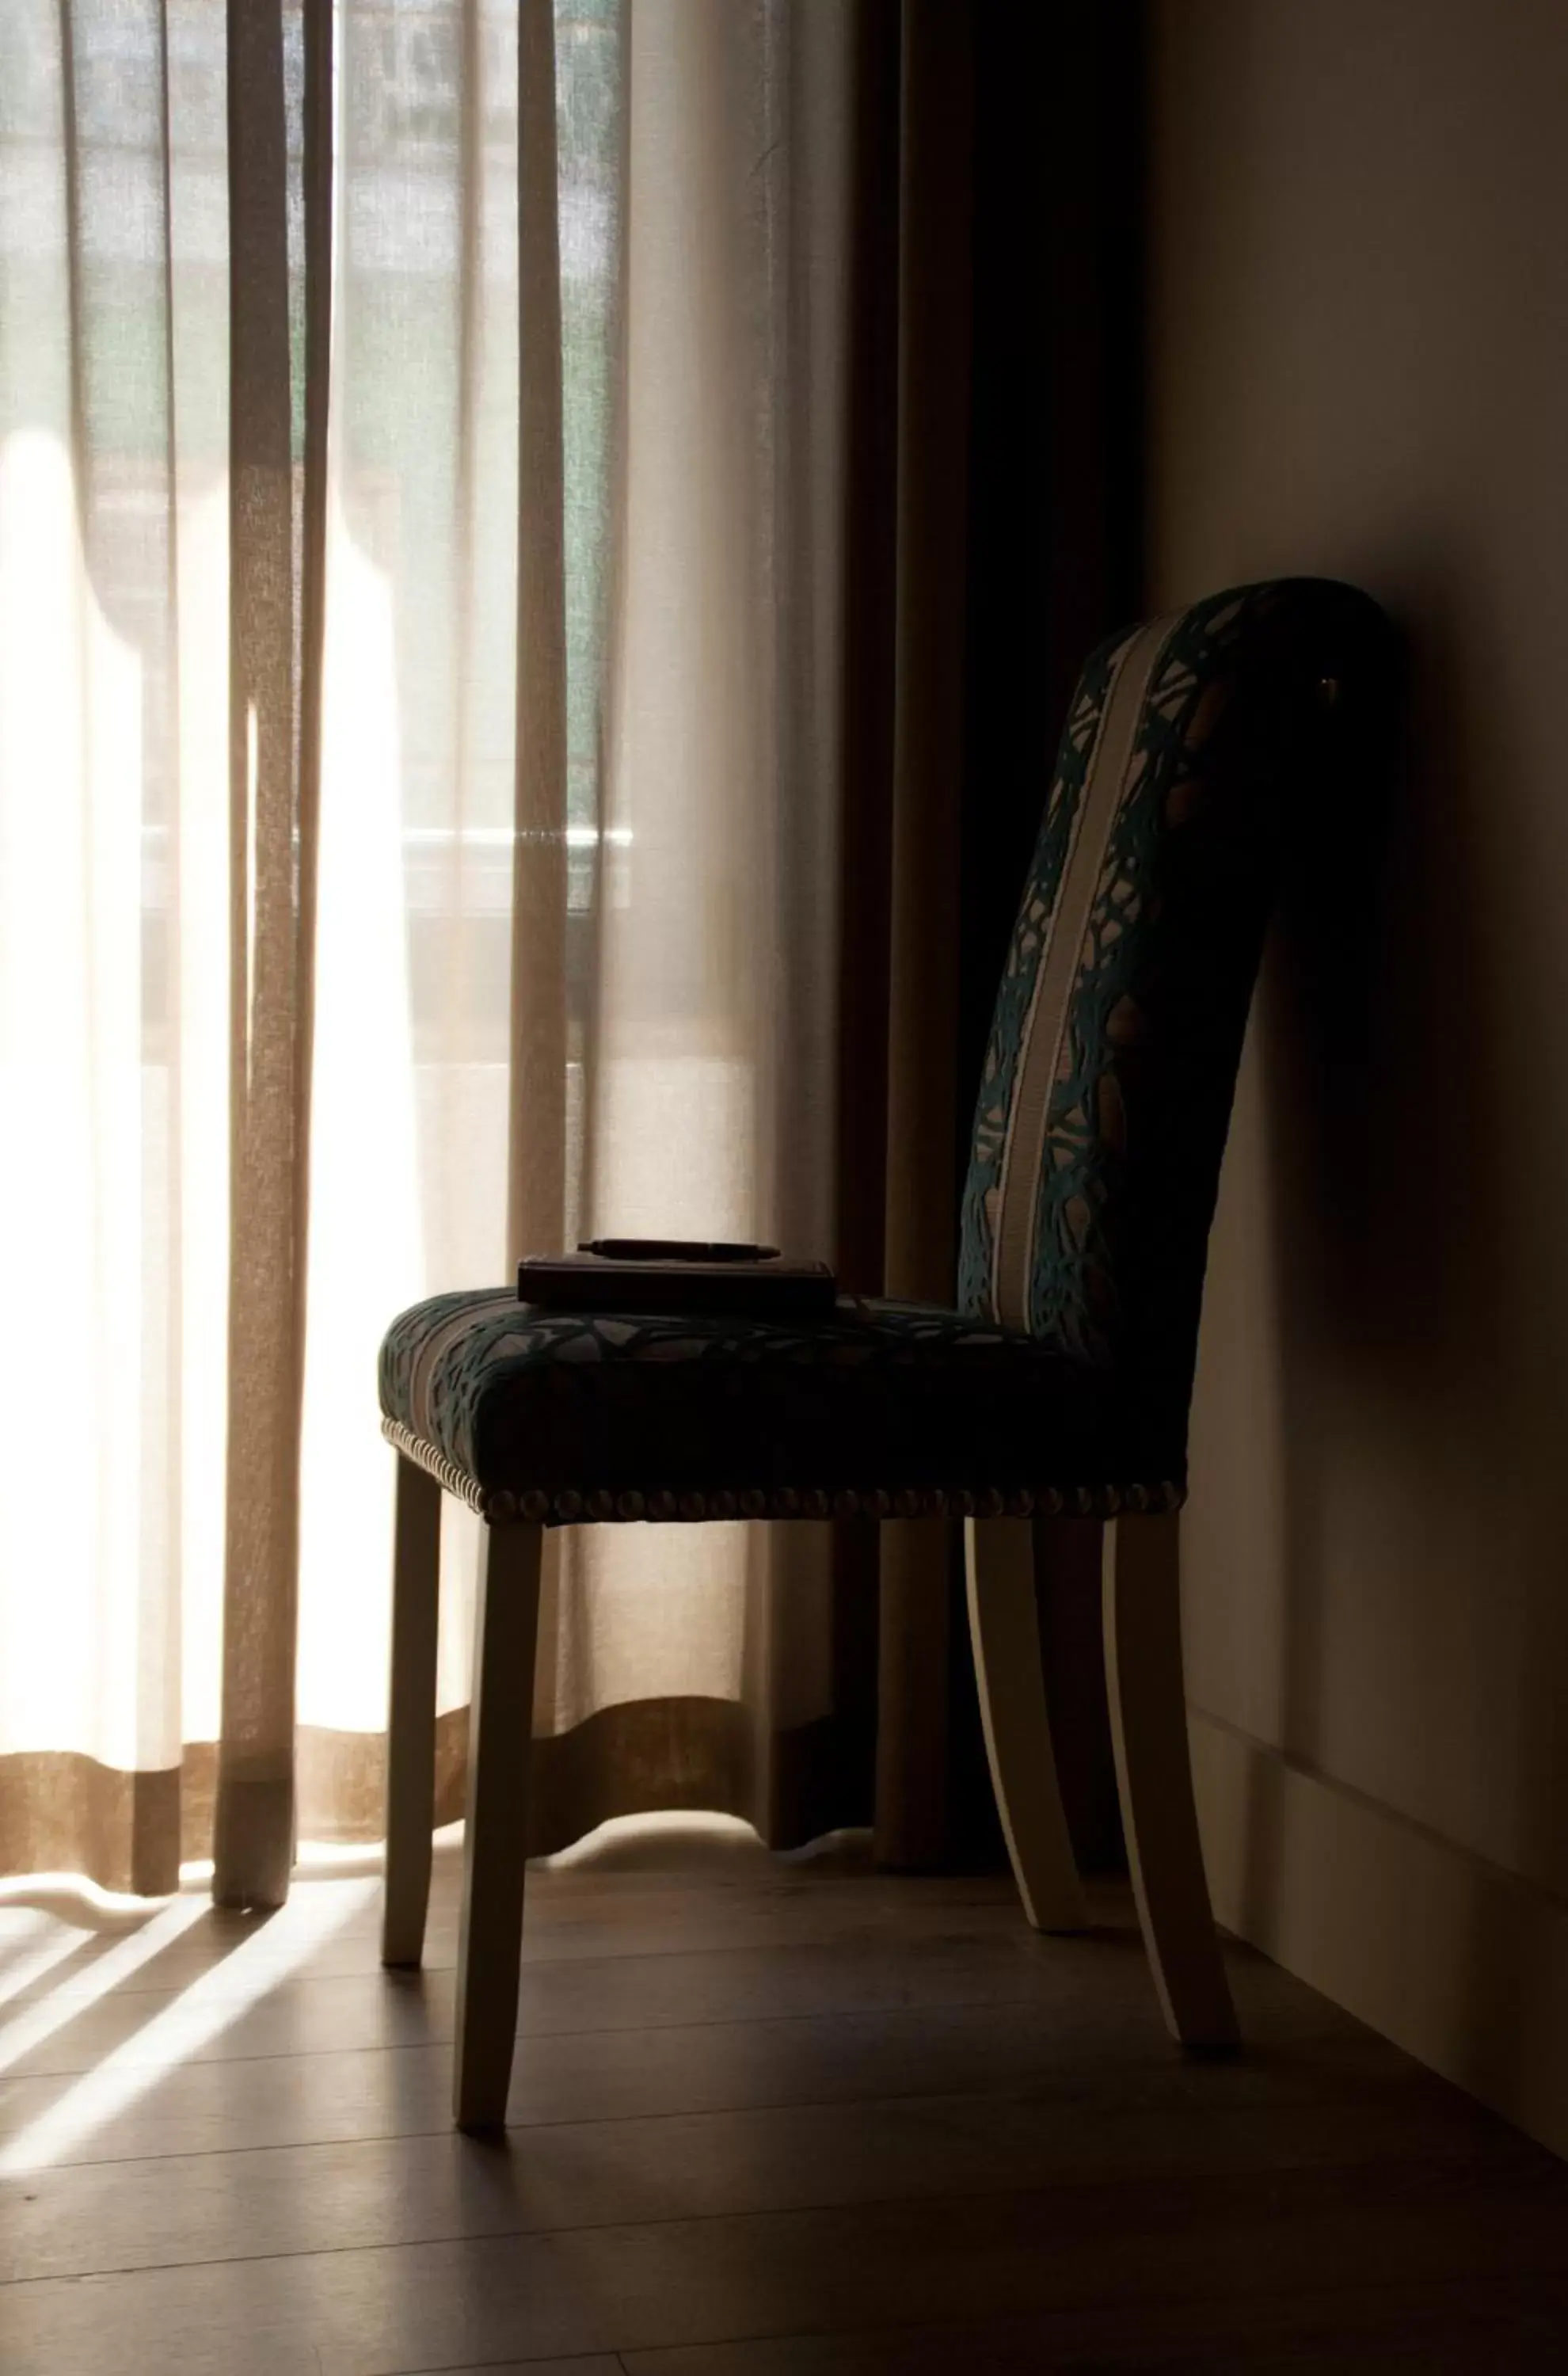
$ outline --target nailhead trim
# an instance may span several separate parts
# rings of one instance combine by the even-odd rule
[[[1066,1514],[1112,1518],[1121,1513],[1173,1512],[1184,1503],[1185,1490],[1179,1482],[1081,1487],[835,1489],[778,1487],[673,1491],[667,1489],[609,1491],[484,1489],[456,1463],[396,1420],[383,1420],[383,1433],[399,1452],[492,1523],[568,1524],[682,1520],[686,1522],[864,1516],[875,1520],[931,1516],[993,1518]]]

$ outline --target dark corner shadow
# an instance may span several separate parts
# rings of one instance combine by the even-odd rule
[[[1261,1185],[1275,1216],[1276,1301],[1280,1330],[1284,1553],[1283,1746],[1290,1755],[1313,1760],[1319,1744],[1323,1673],[1323,1444],[1314,1416],[1317,1398],[1336,1359],[1360,1360],[1377,1296],[1399,1286],[1383,1274],[1386,1221],[1377,1204],[1387,1179],[1384,1135],[1404,1145],[1387,1077],[1405,1061],[1407,1035],[1396,1018],[1396,983],[1408,991],[1409,967],[1397,954],[1399,922],[1420,933],[1427,902],[1408,861],[1410,842],[1427,851],[1427,837],[1410,829],[1421,803],[1409,738],[1410,643],[1396,625],[1384,650],[1368,652],[1366,682],[1344,685],[1346,761],[1296,826],[1259,990],[1268,1175]],[[1278,1870],[1281,1805],[1276,1776],[1254,1760],[1243,1886],[1248,1923],[1268,1922]]]
[[[1512,1679],[1525,1738],[1499,1743],[1519,1782],[1511,1822],[1524,1872],[1562,1868],[1568,1836],[1568,1731],[1560,1721],[1568,1596],[1541,1587],[1561,1571],[1568,1526],[1568,1479],[1540,1390],[1553,1325],[1550,1275],[1536,1289],[1500,1151],[1520,1137],[1503,1063],[1526,1017],[1551,1011],[1551,984],[1527,945],[1499,956],[1508,919],[1490,911],[1487,889],[1509,866],[1489,790],[1511,739],[1488,668],[1491,624],[1477,591],[1439,556],[1407,556],[1396,673],[1398,697],[1369,741],[1370,764],[1313,824],[1265,970],[1267,1125],[1282,1346],[1285,1506],[1283,1748],[1298,1762],[1319,1763],[1328,1676],[1325,1611],[1333,1549],[1323,1522],[1343,1431],[1341,1397],[1387,1429],[1395,1451],[1430,1462],[1433,1493],[1453,1492],[1456,1515],[1491,1502],[1508,1515],[1492,1540],[1504,1590],[1525,1598],[1532,1671]],[[1487,2067],[1515,2053],[1527,1979],[1494,1932],[1472,1936],[1455,2040]],[[1245,1890],[1249,1913],[1267,1911],[1278,1866],[1280,1793],[1260,1771],[1249,1813]],[[1478,1569],[1466,1589],[1489,1594],[1495,1579]],[[1419,1669],[1428,1645],[1412,1641],[1410,1667]]]

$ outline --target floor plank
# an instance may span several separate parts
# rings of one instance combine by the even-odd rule
[[[1503,2177],[1532,2165],[1534,2149],[1496,2132],[1480,2113],[1467,2121],[1421,2082],[1369,2090],[1358,2084],[1281,2109],[1289,2094],[1252,2084],[1197,2094],[1172,2070],[1100,2090],[1087,2128],[1081,2090],[1019,2097],[921,2095],[897,2099],[567,2123],[517,2136],[500,2150],[442,2132],[338,2145],[262,2151],[165,2157],[148,2175],[111,2161],[46,2168],[0,2186],[0,2281],[500,2234],[897,2200],[959,2192],[975,2195],[1163,2173],[1173,2185],[1201,2176],[1328,2166],[1359,2172],[1420,2156],[1429,2167]]]
[[[526,2376],[624,2376],[626,2361],[619,2355],[596,2355],[589,2357],[574,2356],[568,2358],[534,2359],[506,2362],[506,2367],[498,2369],[496,2363],[487,2363],[483,2376],[506,2376],[506,2369],[526,2371]],[[454,2370],[445,2367],[442,2370],[417,2371],[415,2376],[480,2376],[477,2370]]]
[[[645,1919],[632,1909],[608,1910],[602,1903],[540,1903],[531,1881],[523,1953],[525,1964],[621,1955],[775,1950],[793,1944],[1010,1936],[1020,1923],[1016,1897],[921,1898],[902,1915],[881,1895],[862,1907],[845,1902],[851,1884],[836,1883],[818,1896],[749,1897],[742,1903],[693,1904],[692,1897],[649,1899]],[[262,1918],[198,1909],[201,1917],[189,1930],[148,1956],[119,1987],[123,1993],[166,1992],[184,1988],[245,1952],[249,1967],[283,1976],[294,1966],[298,1942],[283,1915]],[[380,1971],[378,1912],[361,1884],[311,1884],[313,1889],[331,1889],[341,1914],[323,1908],[310,1966],[318,1977]],[[66,1968],[20,1990],[12,2002],[20,2006],[40,1996],[92,1998],[101,1992],[101,1966],[134,1942],[131,1933],[88,1933]],[[434,1903],[422,1965],[431,1971],[456,1967],[457,1905],[455,1893],[448,1904]]]
[[[636,2351],[619,2356],[624,2376],[951,2376],[954,2370],[983,2371],[983,2376],[1040,2376],[1040,2370],[1215,2370],[1222,2376],[1531,2376],[1560,2361],[1568,2318],[1568,2281],[1536,2278],[1511,2287],[1503,2299],[1493,2286],[1440,2281],[1339,2287],[1230,2300],[1164,2301],[1126,2311],[1111,2304],[1061,2314],[930,2326]],[[488,2376],[510,2376],[505,2366]]]
[[[974,1935],[942,1933],[912,1955],[909,1940],[791,1941],[772,1948],[715,1946],[697,1952],[533,1959],[524,1969],[518,2028],[524,2037],[821,2014],[1032,2002],[1049,2018],[1081,2018],[1087,1993],[1096,2020],[1142,2016],[1152,1999],[1136,1935],[1117,1929],[1075,1941],[1043,1941],[1015,1921],[1010,1929]],[[197,1976],[207,1999],[225,2015],[183,2059],[205,2061],[402,2047],[445,2040],[451,2036],[454,1973],[448,1965],[414,1973],[322,1972],[315,1957],[302,1970],[227,1975],[220,1965]],[[91,2070],[107,2053],[160,2055],[159,2017],[180,2004],[186,1989],[144,1989],[133,1983],[88,1999],[68,1980],[55,1995],[16,2003],[0,2026],[0,2073],[9,2080]],[[1260,2018],[1277,2030],[1287,2002],[1272,1977],[1259,1991],[1242,1957],[1239,1986],[1261,2000]],[[1298,2029],[1323,2027],[1323,2002],[1302,1990],[1292,2002]]]
[[[1150,1995],[1123,2024],[1110,2023],[1091,2001],[1044,2007],[1033,2002],[573,2033],[519,2048],[507,2118],[519,2127],[804,2103],[841,2104],[936,2093],[997,2097],[1048,2088],[1088,2116],[1103,2087],[1147,2076],[1197,2113],[1229,2091],[1286,2100],[1348,2071],[1373,2082],[1382,2053],[1356,2030],[1316,2040],[1303,2069],[1304,2049],[1257,2036],[1251,2055],[1228,2067],[1188,2063],[1170,2046]],[[330,2143],[445,2130],[448,2121],[449,2045],[211,2062],[184,2056],[177,2029],[163,2061],[110,2062],[85,2075],[23,2078],[0,2085],[0,2152],[27,2167],[29,2137],[42,2130],[49,2161],[77,2163]]]
[[[146,1919],[73,1922],[54,1907],[0,1907],[0,2089],[1,2349],[6,2375],[398,2376],[510,2368],[591,2376],[920,2376],[948,2369],[1495,2370],[1556,2365],[1568,2343],[1568,2169],[1252,1953],[1228,1954],[1249,2048],[1237,2061],[1186,2060],[1166,2039],[1123,1893],[1097,1893],[1097,1932],[1043,1941],[1024,1929],[1004,1877],[914,1883],[763,1862],[722,1873],[544,1871],[532,1881],[512,2132],[501,2145],[457,2138],[448,2122],[454,1859],[438,1858],[431,1968],[413,1977],[376,1969],[374,1875],[300,1883],[283,1914],[263,1925],[214,1915],[197,1901]]]
[[[681,2220],[194,2266],[9,2287],[3,2299],[7,2376],[97,2376],[111,2336],[117,2376],[395,2376],[429,2368],[882,2325],[955,2323],[984,2301],[999,2315],[1154,2307],[1217,2295],[1237,2304],[1321,2286],[1328,2271],[1337,2287],[1491,2280],[1502,2302],[1561,2252],[1562,2192],[1535,2174],[1474,2182],[1450,2172],[1405,2169],[1372,2180],[1376,2218],[1339,2169],[1170,2182],[1163,2180],[896,2204]]]
[[[993,1874],[912,1881],[907,1904],[888,1873],[861,1880],[714,1880],[699,1885],[663,1874],[625,1874],[609,1883],[588,1874],[529,1874],[524,1960],[580,1960],[603,1955],[768,1951],[780,1946],[944,1936],[1011,1936],[1020,1925],[1015,1890]],[[115,1918],[96,1928],[86,1919],[56,1924],[77,1939],[70,1961],[14,1995],[18,2006],[37,1996],[96,1996],[102,1964],[133,1952],[143,1932],[187,1914],[190,1923],[115,1987],[124,1994],[184,1989],[244,1949],[256,1970],[289,1970],[300,1931],[300,1897],[309,1903],[312,1972],[318,1977],[380,1971],[380,1893],[372,1876],[300,1883],[281,1915],[247,1915],[211,1908],[196,1890],[151,1918]],[[457,1919],[462,1871],[449,1855],[434,1869],[424,1970],[450,1970],[457,1963]],[[29,1933],[29,1952],[43,1942]]]
[[[533,1963],[524,1972],[518,2029],[525,2037],[722,2021],[1024,2002],[1048,2002],[1072,1994],[1055,1963],[1036,1954],[1028,1935],[938,1942],[917,1959],[900,1943],[876,1942],[862,1947],[826,1943]],[[418,1973],[304,1974],[279,1981],[254,2002],[236,1998],[232,2018],[196,2050],[202,2061],[397,2047],[445,2040],[452,2035],[454,1974],[450,1967]],[[89,2071],[110,2051],[132,2052],[157,2015],[177,2004],[183,1990],[121,1991],[78,2005],[7,2066],[10,2078]]]

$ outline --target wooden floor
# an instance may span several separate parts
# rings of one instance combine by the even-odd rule
[[[531,1876],[518,2065],[505,2144],[464,2142],[446,2122],[457,1861],[440,1852],[427,1971],[386,1976],[376,1966],[377,1877],[369,1866],[303,1880],[270,1921],[215,1915],[197,1891],[153,1915],[89,1916],[75,1899],[0,1905],[0,2367],[7,2376],[391,2376],[391,2371],[528,2368],[543,2376],[870,2376],[1035,2370],[1547,2370],[1568,2347],[1568,2170],[1261,1959],[1237,1950],[1232,1973],[1250,2050],[1237,2062],[1189,2062],[1167,2045],[1124,1902],[1105,1895],[1096,1935],[1051,1942],[1029,1934],[1003,1880],[898,1880],[865,1871],[859,1849],[796,1862],[710,1849],[678,1871],[594,1865]]]

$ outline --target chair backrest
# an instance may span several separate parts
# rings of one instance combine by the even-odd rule
[[[1074,696],[997,1003],[979,1099],[963,1212],[959,1298],[965,1311],[1039,1336],[1115,1376],[1114,1402],[1130,1460],[1162,1477],[1182,1473],[1207,1240],[1246,1018],[1269,912],[1294,836],[1363,763],[1392,681],[1390,628],[1368,597],[1334,581],[1295,579],[1235,589],[1109,639],[1087,662]]]

